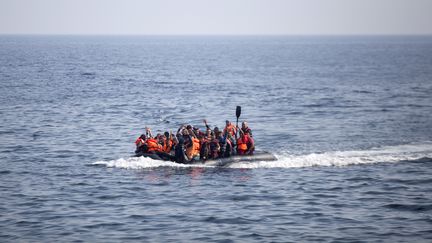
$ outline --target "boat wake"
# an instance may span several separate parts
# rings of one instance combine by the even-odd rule
[[[169,161],[156,160],[146,157],[131,157],[126,159],[122,158],[116,160],[104,161],[98,161],[91,164],[94,165],[104,165],[107,167],[112,167],[130,169],[140,169],[160,167],[213,167],[215,166],[210,166],[203,164],[181,164]]]
[[[318,166],[344,166],[364,164],[369,164],[385,162],[390,163],[405,161],[414,161],[426,158],[432,159],[432,142],[425,142],[423,143],[416,143],[403,145],[379,147],[367,150],[349,151],[336,151],[321,153],[315,153],[303,155],[294,155],[284,152],[276,153],[277,161],[238,162],[230,164],[226,167],[233,168],[296,168]],[[98,161],[91,164],[94,165],[104,165],[107,167],[112,167],[130,169],[137,169],[161,167],[215,167],[210,165],[200,164],[180,164],[172,162],[155,160],[143,157],[131,157],[131,158],[106,161]]]

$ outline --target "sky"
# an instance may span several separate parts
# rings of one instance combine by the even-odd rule
[[[432,0],[156,0],[152,1],[146,0],[0,0],[0,34],[71,34],[94,35],[432,35]]]

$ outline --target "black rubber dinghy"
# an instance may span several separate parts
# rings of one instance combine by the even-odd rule
[[[264,151],[255,151],[253,155],[234,155],[226,158],[210,159],[203,161],[199,160],[186,163],[189,164],[201,164],[213,166],[225,166],[234,163],[243,162],[266,161],[274,161],[278,159],[272,154],[268,152]],[[175,163],[174,158],[170,157],[163,158],[164,155],[158,154],[138,153],[134,156],[139,157],[143,156],[157,160],[173,161]]]

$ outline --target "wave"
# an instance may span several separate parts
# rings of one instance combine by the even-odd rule
[[[98,161],[91,164],[94,165],[104,165],[107,167],[112,167],[128,169],[143,169],[147,168],[166,167],[214,167],[212,166],[208,166],[204,164],[181,164],[169,161],[162,161],[144,157],[132,157],[127,159],[121,158],[116,160],[102,161]]]
[[[428,142],[424,143],[420,143],[392,146],[388,146],[373,148],[367,150],[349,151],[336,151],[321,153],[315,153],[303,155],[292,155],[285,153],[276,154],[278,161],[264,161],[253,163],[239,163],[231,165],[232,168],[293,168],[319,166],[343,166],[365,164],[371,164],[384,162],[388,163],[406,161],[414,161],[426,158],[432,158],[432,142]]]
[[[432,142],[426,142],[422,143],[417,143],[402,145],[373,148],[367,150],[349,151],[334,151],[322,153],[315,153],[303,155],[293,155],[286,152],[276,153],[277,161],[240,162],[231,164],[227,167],[232,168],[295,168],[319,166],[344,166],[364,164],[371,164],[384,162],[391,163],[405,161],[414,161],[421,160],[425,158],[432,158]],[[166,161],[160,161],[142,157],[132,157],[127,159],[121,158],[116,160],[104,161],[98,161],[91,164],[94,165],[104,165],[108,167],[112,167],[130,169],[139,169],[161,167],[215,167],[210,165],[200,164],[182,164]]]

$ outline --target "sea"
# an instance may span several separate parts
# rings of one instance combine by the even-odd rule
[[[52,36],[0,35],[0,242],[367,242],[432,242],[432,36]],[[220,167],[203,164],[185,165],[134,156],[134,141],[148,126],[154,133],[175,132],[184,123],[204,129],[203,118],[213,127],[223,128],[226,119],[236,124],[236,106],[242,106],[239,122],[247,121],[253,133],[257,150],[269,151],[277,157],[276,161],[239,162]]]

